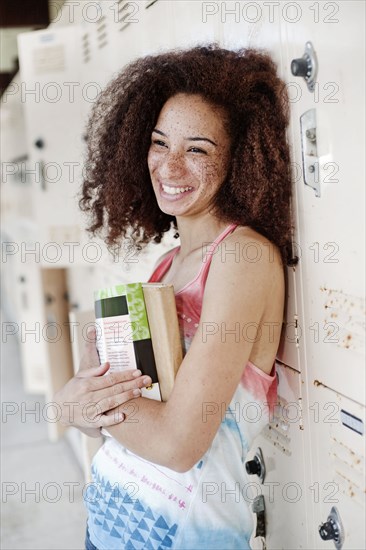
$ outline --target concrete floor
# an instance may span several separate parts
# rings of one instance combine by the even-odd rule
[[[1,391],[2,409],[1,444],[1,474],[2,488],[1,511],[1,550],[38,550],[42,549],[73,550],[83,550],[84,544],[86,513],[82,500],[82,491],[85,483],[83,473],[67,438],[63,437],[59,442],[52,443],[48,440],[46,423],[41,414],[39,419],[33,414],[24,414],[25,409],[30,410],[39,407],[41,411],[45,400],[40,396],[30,396],[25,394],[23,388],[18,341],[14,335],[5,342],[2,338],[1,355]],[[1,320],[1,327],[6,319],[5,313]],[[5,414],[17,411],[14,415]]]

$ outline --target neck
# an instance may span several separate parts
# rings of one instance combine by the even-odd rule
[[[229,224],[229,222],[223,222],[209,214],[205,214],[195,218],[177,217],[177,223],[180,240],[180,246],[179,255],[182,260],[196,250],[201,250],[203,246],[212,243],[217,237]]]

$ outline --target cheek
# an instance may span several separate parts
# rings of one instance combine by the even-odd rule
[[[150,173],[150,175],[155,168],[156,168],[157,162],[156,155],[154,155],[154,153],[149,151],[147,156],[147,160],[148,168]]]
[[[193,179],[201,185],[209,182],[215,172],[215,168],[214,163],[206,159],[198,158],[199,157],[193,158],[192,157],[187,160],[185,165],[186,171]]]
[[[226,172],[221,160],[216,159],[202,163],[200,170],[200,177],[202,182],[208,185],[215,186],[223,181]]]
[[[150,170],[151,159],[151,156],[150,149],[147,154],[146,161],[147,159],[147,164]]]

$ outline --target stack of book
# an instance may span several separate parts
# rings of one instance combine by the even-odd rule
[[[163,401],[167,401],[171,393],[177,371],[183,359],[182,347],[177,314],[173,285],[161,283],[143,283],[139,282],[117,285],[95,292],[95,311],[97,335],[97,347],[101,363],[110,362],[110,371],[119,370],[140,369],[142,373],[150,376],[152,380],[152,385],[142,390],[142,396]]]

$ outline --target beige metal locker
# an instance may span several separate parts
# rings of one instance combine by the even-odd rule
[[[361,403],[365,403],[365,374],[363,357],[365,348],[364,327],[365,304],[364,299],[364,269],[363,252],[365,248],[364,227],[364,166],[361,160],[364,154],[364,117],[363,84],[359,77],[359,68],[364,66],[364,51],[362,45],[362,32],[365,8],[362,2],[343,2],[314,5],[313,11],[305,3],[301,20],[295,25],[286,24],[287,64],[288,78],[294,98],[292,132],[294,159],[302,167],[301,123],[300,118],[310,111],[315,112],[317,156],[313,161],[320,196],[300,179],[296,184],[299,239],[302,255],[297,272],[301,271],[304,314],[302,322],[307,354],[307,371],[312,379],[319,379],[324,383]],[[291,59],[302,57],[307,41],[312,42],[317,57],[318,73],[314,91],[310,93],[303,78],[293,76],[290,72]],[[345,44],[338,37],[351,29]],[[304,136],[303,147],[309,147],[309,140]],[[304,131],[308,123],[303,117]],[[345,364],[348,368],[345,376]]]
[[[312,530],[317,542],[316,548],[334,548],[333,540],[323,541],[317,535],[318,526],[325,523],[324,530],[331,531],[332,527],[329,515],[333,516],[332,507],[336,508],[336,514],[333,521],[341,525],[339,538],[343,548],[358,549],[364,548],[365,522],[365,406],[358,403],[323,385],[319,382],[312,393],[314,399],[310,410],[314,467],[313,482],[310,487],[312,500],[314,504],[315,520]]]
[[[14,325],[17,330],[21,359],[23,382],[25,391],[30,394],[46,395],[48,388],[47,372],[48,362],[47,342],[43,336],[43,332],[45,325],[44,298],[40,269],[38,264],[28,258],[27,264],[23,259],[20,252],[13,260],[13,281],[8,283],[7,291],[11,294],[11,303],[12,315],[10,323]],[[20,239],[17,244],[30,244]],[[27,250],[31,250],[33,246],[29,246]]]
[[[80,87],[80,28],[76,25],[18,34],[18,43],[21,83],[20,91],[26,129],[27,148],[29,157],[28,169],[33,172],[31,176],[32,190],[32,204],[39,231],[39,239],[44,246],[55,238],[55,229],[62,233],[59,240],[69,242],[77,240],[80,221],[76,197],[80,181],[82,144],[81,135],[81,107],[84,90]],[[58,267],[67,267],[69,258],[68,254],[63,254],[56,262]],[[54,256],[43,254],[40,261],[46,266],[52,264]]]

